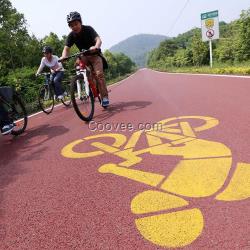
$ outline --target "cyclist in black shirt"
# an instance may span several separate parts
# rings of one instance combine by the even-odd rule
[[[77,12],[71,12],[67,17],[68,24],[72,31],[71,31],[66,40],[65,46],[60,59],[62,60],[68,56],[70,52],[70,48],[75,44],[80,51],[84,49],[87,50],[91,50],[100,49],[102,43],[101,39],[95,30],[90,26],[83,25],[82,22],[81,15]],[[101,95],[102,101],[102,106],[106,107],[109,105],[108,92],[106,85],[105,78],[103,70],[103,62],[102,58],[98,55],[92,55],[90,56],[84,56],[86,61],[92,64],[95,73],[99,83],[99,90]]]

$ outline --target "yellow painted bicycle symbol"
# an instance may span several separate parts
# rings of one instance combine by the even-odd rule
[[[107,153],[117,156],[122,160],[118,163],[110,163],[100,166],[98,172],[105,174],[112,174],[132,180],[147,185],[149,189],[135,196],[131,202],[131,212],[136,216],[135,223],[136,227],[144,238],[157,245],[170,248],[178,247],[182,247],[190,244],[200,236],[204,227],[204,220],[202,212],[199,208],[191,208],[188,198],[202,198],[211,196],[215,199],[221,201],[234,201],[246,199],[250,197],[250,164],[244,163],[238,163],[235,171],[227,187],[223,191],[222,188],[228,177],[229,172],[232,166],[232,157],[231,150],[224,144],[217,142],[198,138],[199,133],[205,130],[211,129],[219,124],[218,120],[212,117],[190,116],[184,116],[166,119],[159,122],[162,128],[160,131],[155,129],[137,131],[128,138],[122,134],[100,134],[87,137],[83,139],[74,141],[63,148],[61,153],[64,157],[73,158],[86,158],[100,156]],[[134,169],[143,159],[146,154],[166,156],[178,156],[179,162],[168,176],[162,174]],[[75,147],[87,143],[96,149],[89,152],[76,152]],[[148,144],[147,148],[136,149],[142,136]],[[109,138],[114,142],[108,145],[97,140]]]

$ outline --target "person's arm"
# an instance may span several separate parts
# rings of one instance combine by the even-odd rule
[[[43,63],[43,59],[42,59],[39,67],[36,73],[36,76],[40,74],[43,70],[45,66],[44,61]]]
[[[76,60],[74,64],[74,68],[75,67],[79,66],[80,62],[80,58],[78,58],[80,57],[76,58]]]
[[[100,49],[102,44],[101,38],[98,36],[98,38],[97,36],[95,40],[96,42],[95,47],[98,49]]]
[[[66,46],[65,46],[63,50],[62,55],[60,59],[63,59],[69,56],[70,52],[70,47]]]
[[[64,50],[63,48],[62,54],[60,58],[60,60],[62,60],[70,55],[70,51],[71,47],[75,44],[75,40],[74,39],[72,31],[67,37],[65,43]]]
[[[89,48],[91,50],[98,49],[102,48],[101,47],[102,42],[100,37],[98,35],[95,39],[95,43],[96,41],[95,45]]]
[[[58,67],[54,70],[55,72],[63,70],[63,66],[61,62],[57,61],[59,60],[59,57],[58,56],[54,56],[55,60],[56,60],[56,64]]]

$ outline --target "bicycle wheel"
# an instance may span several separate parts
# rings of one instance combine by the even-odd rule
[[[74,109],[78,116],[78,117],[84,121],[89,121],[93,118],[94,112],[94,98],[92,92],[90,88],[87,89],[85,88],[84,79],[82,75],[77,75],[72,79],[71,84],[71,98]],[[81,89],[79,91],[79,85]]]
[[[39,96],[38,100],[40,108],[41,108],[44,113],[49,114],[53,111],[55,101],[54,98],[54,90],[48,85],[44,85],[40,88],[39,92]]]
[[[70,89],[70,85],[66,83],[64,84],[63,85],[64,92],[63,96],[64,96],[62,100],[61,98],[61,102],[62,102],[64,106],[69,107],[71,104]]]
[[[25,131],[27,125],[28,119],[26,110],[24,105],[17,93],[14,93],[13,98],[13,102],[11,105],[11,110],[9,114],[9,115],[15,126],[11,133],[14,135],[19,135]]]

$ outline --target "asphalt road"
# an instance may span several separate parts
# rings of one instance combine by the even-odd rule
[[[183,247],[187,249],[250,249],[250,93],[250,78],[176,74],[168,74],[142,69],[130,77],[111,87],[110,99],[112,103],[107,110],[103,110],[96,101],[95,119],[87,125],[77,117],[72,108],[58,107],[49,115],[41,113],[30,118],[26,132],[19,137],[5,136],[0,137],[0,249],[169,249]]]

